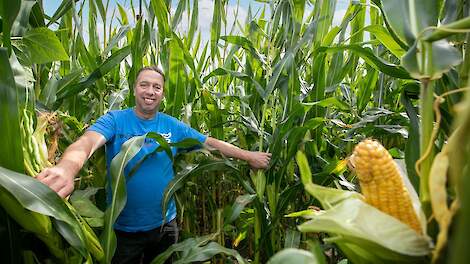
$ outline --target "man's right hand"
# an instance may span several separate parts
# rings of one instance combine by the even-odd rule
[[[80,170],[85,162],[94,152],[98,148],[105,144],[106,140],[104,136],[94,131],[87,131],[75,142],[66,149],[59,163],[53,167],[44,169],[42,172],[37,175],[37,179],[39,180],[48,186],[53,190],[58,193],[58,195],[64,198],[71,194],[74,188],[74,177]]]
[[[61,163],[53,167],[44,169],[43,171],[38,174],[36,178],[40,181],[48,186],[60,196],[64,198],[71,194],[74,188],[74,174],[70,174],[73,170],[63,163],[66,161],[62,161]]]

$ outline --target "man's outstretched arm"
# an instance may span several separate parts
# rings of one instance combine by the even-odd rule
[[[250,166],[254,169],[264,169],[268,167],[271,156],[271,153],[260,152],[243,150],[231,144],[208,136],[204,144],[210,148],[214,148],[220,151],[223,155],[247,161]]]
[[[106,142],[105,137],[99,133],[92,131],[87,131],[76,141],[67,148],[62,156],[61,160],[53,167],[45,169],[37,175],[37,179],[47,185],[56,192],[57,192],[59,196],[64,197],[68,196],[74,190],[74,178],[78,173],[85,163],[94,152]]]

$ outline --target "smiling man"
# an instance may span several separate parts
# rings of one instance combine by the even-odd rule
[[[270,153],[247,151],[225,142],[203,135],[175,118],[158,111],[161,102],[164,96],[165,75],[157,66],[143,67],[138,73],[136,82],[134,86],[135,107],[123,110],[111,111],[101,117],[75,142],[66,149],[60,161],[56,166],[44,170],[36,177],[55,191],[62,197],[68,196],[74,190],[74,178],[88,158],[100,147],[105,144],[108,173],[111,161],[119,152],[123,143],[135,136],[143,135],[149,132],[154,132],[160,134],[169,142],[177,142],[189,138],[195,139],[206,146],[219,150],[222,154],[247,161],[253,169],[263,169],[267,167],[271,157]],[[178,234],[176,223],[176,209],[174,201],[171,201],[166,212],[161,211],[162,196],[166,187],[174,176],[173,165],[171,160],[165,152],[159,152],[150,155],[139,167],[131,177],[126,177],[127,202],[125,207],[119,216],[114,226],[117,237],[117,248],[112,263],[148,263],[156,256],[164,251],[172,244],[177,242]],[[158,143],[153,140],[149,140],[135,158],[130,161],[125,170],[127,176],[138,160],[158,147]],[[169,219],[169,223],[163,223],[163,214]],[[172,147],[172,154],[176,155],[178,149]],[[108,201],[112,194],[108,191]]]

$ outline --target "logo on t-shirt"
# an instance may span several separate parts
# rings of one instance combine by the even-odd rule
[[[161,136],[169,143],[171,143],[171,134],[172,136],[171,132],[167,132],[169,133],[160,133]]]

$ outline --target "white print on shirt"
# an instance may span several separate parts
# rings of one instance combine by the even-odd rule
[[[164,139],[165,137],[165,140],[169,143],[171,143],[171,134],[172,136],[171,132],[167,132],[169,133],[160,133],[160,134]]]

